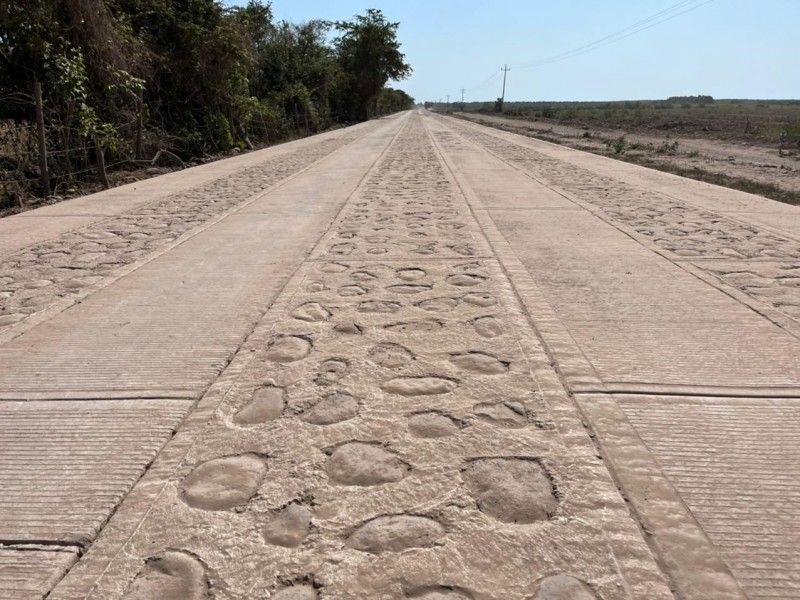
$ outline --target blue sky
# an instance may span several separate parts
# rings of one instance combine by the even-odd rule
[[[506,100],[587,100],[656,99],[676,95],[710,94],[717,98],[800,98],[800,0],[581,0],[502,0],[488,1],[457,0],[273,0],[275,19],[301,22],[316,18],[336,20],[363,13],[368,8],[380,8],[391,21],[400,21],[399,36],[407,60],[415,70],[412,76],[396,85],[419,100],[459,99],[462,86],[467,100],[491,100],[500,95],[502,83],[501,66],[509,64]],[[534,66],[527,66],[589,44],[644,20],[640,27],[654,26],[609,44],[614,37],[573,57]]]

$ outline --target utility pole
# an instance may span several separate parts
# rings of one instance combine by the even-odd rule
[[[447,106],[449,110],[449,99],[450,95],[448,93],[447,98]]]
[[[509,67],[508,69],[507,64],[501,70],[504,72],[503,87],[500,103],[500,111],[502,114],[504,105],[504,100],[506,84],[506,80],[507,72],[511,70],[510,69]]]
[[[464,99],[465,89],[463,88],[462,87],[460,91],[461,93],[461,110],[463,113],[464,109]]]

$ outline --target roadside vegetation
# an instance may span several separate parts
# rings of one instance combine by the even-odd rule
[[[787,203],[800,205],[800,100],[715,100],[709,96],[686,96],[653,101],[581,102],[506,102],[502,114],[498,111],[499,103],[465,103],[462,113],[460,104],[427,104],[430,109],[451,113],[483,124],[654,168],[683,176],[756,194]],[[746,161],[739,157],[739,152],[751,148],[755,158]],[[725,148],[737,150],[737,157],[724,155]],[[716,144],[718,152],[705,151],[699,147],[711,149]]]
[[[275,22],[270,3],[252,0],[245,6],[228,7],[216,0],[7,0],[0,4],[0,208],[23,207],[34,198],[73,195],[133,180],[163,170],[211,160],[219,156],[319,132],[338,125],[357,122],[413,107],[414,101],[405,92],[386,86],[411,74],[397,39],[398,26],[376,9],[343,21]]]

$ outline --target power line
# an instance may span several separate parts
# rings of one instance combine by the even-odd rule
[[[532,68],[561,61],[611,44],[651,28],[708,4],[714,0],[706,0],[699,4],[695,4],[700,0],[683,0],[676,4],[611,34],[592,42],[566,52],[525,65],[514,67],[518,69]]]

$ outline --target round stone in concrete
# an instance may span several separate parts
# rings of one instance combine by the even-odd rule
[[[394,515],[379,517],[367,522],[356,530],[347,540],[347,547],[374,554],[380,554],[386,552],[400,552],[409,548],[430,547],[445,534],[444,528],[438,522],[425,517],[409,515]]]
[[[204,566],[199,560],[187,553],[179,551],[169,550],[148,559],[143,567],[136,576],[123,596],[124,600],[205,600],[209,598],[209,585]]]
[[[290,504],[281,511],[265,528],[265,539],[272,544],[289,548],[299,547],[308,535],[313,515],[309,509],[299,504]]]
[[[390,452],[376,445],[356,442],[352,442],[343,445],[336,449],[329,458],[326,468],[328,475],[334,482],[346,485],[369,486],[399,481],[409,474],[410,467]]]
[[[537,461],[523,458],[481,458],[469,462],[463,473],[465,481],[470,492],[476,500],[480,510],[502,522],[524,524],[548,519],[555,513],[558,501],[554,493],[552,484],[544,469]]]
[[[224,510],[243,505],[256,493],[267,471],[267,465],[262,458],[254,454],[235,455],[210,460],[197,466],[183,481],[181,496],[190,507],[208,510]]]
[[[284,390],[281,388],[270,386],[260,388],[255,391],[251,400],[237,412],[233,419],[234,423],[245,425],[251,425],[268,422],[276,419],[280,417],[285,407]]]

